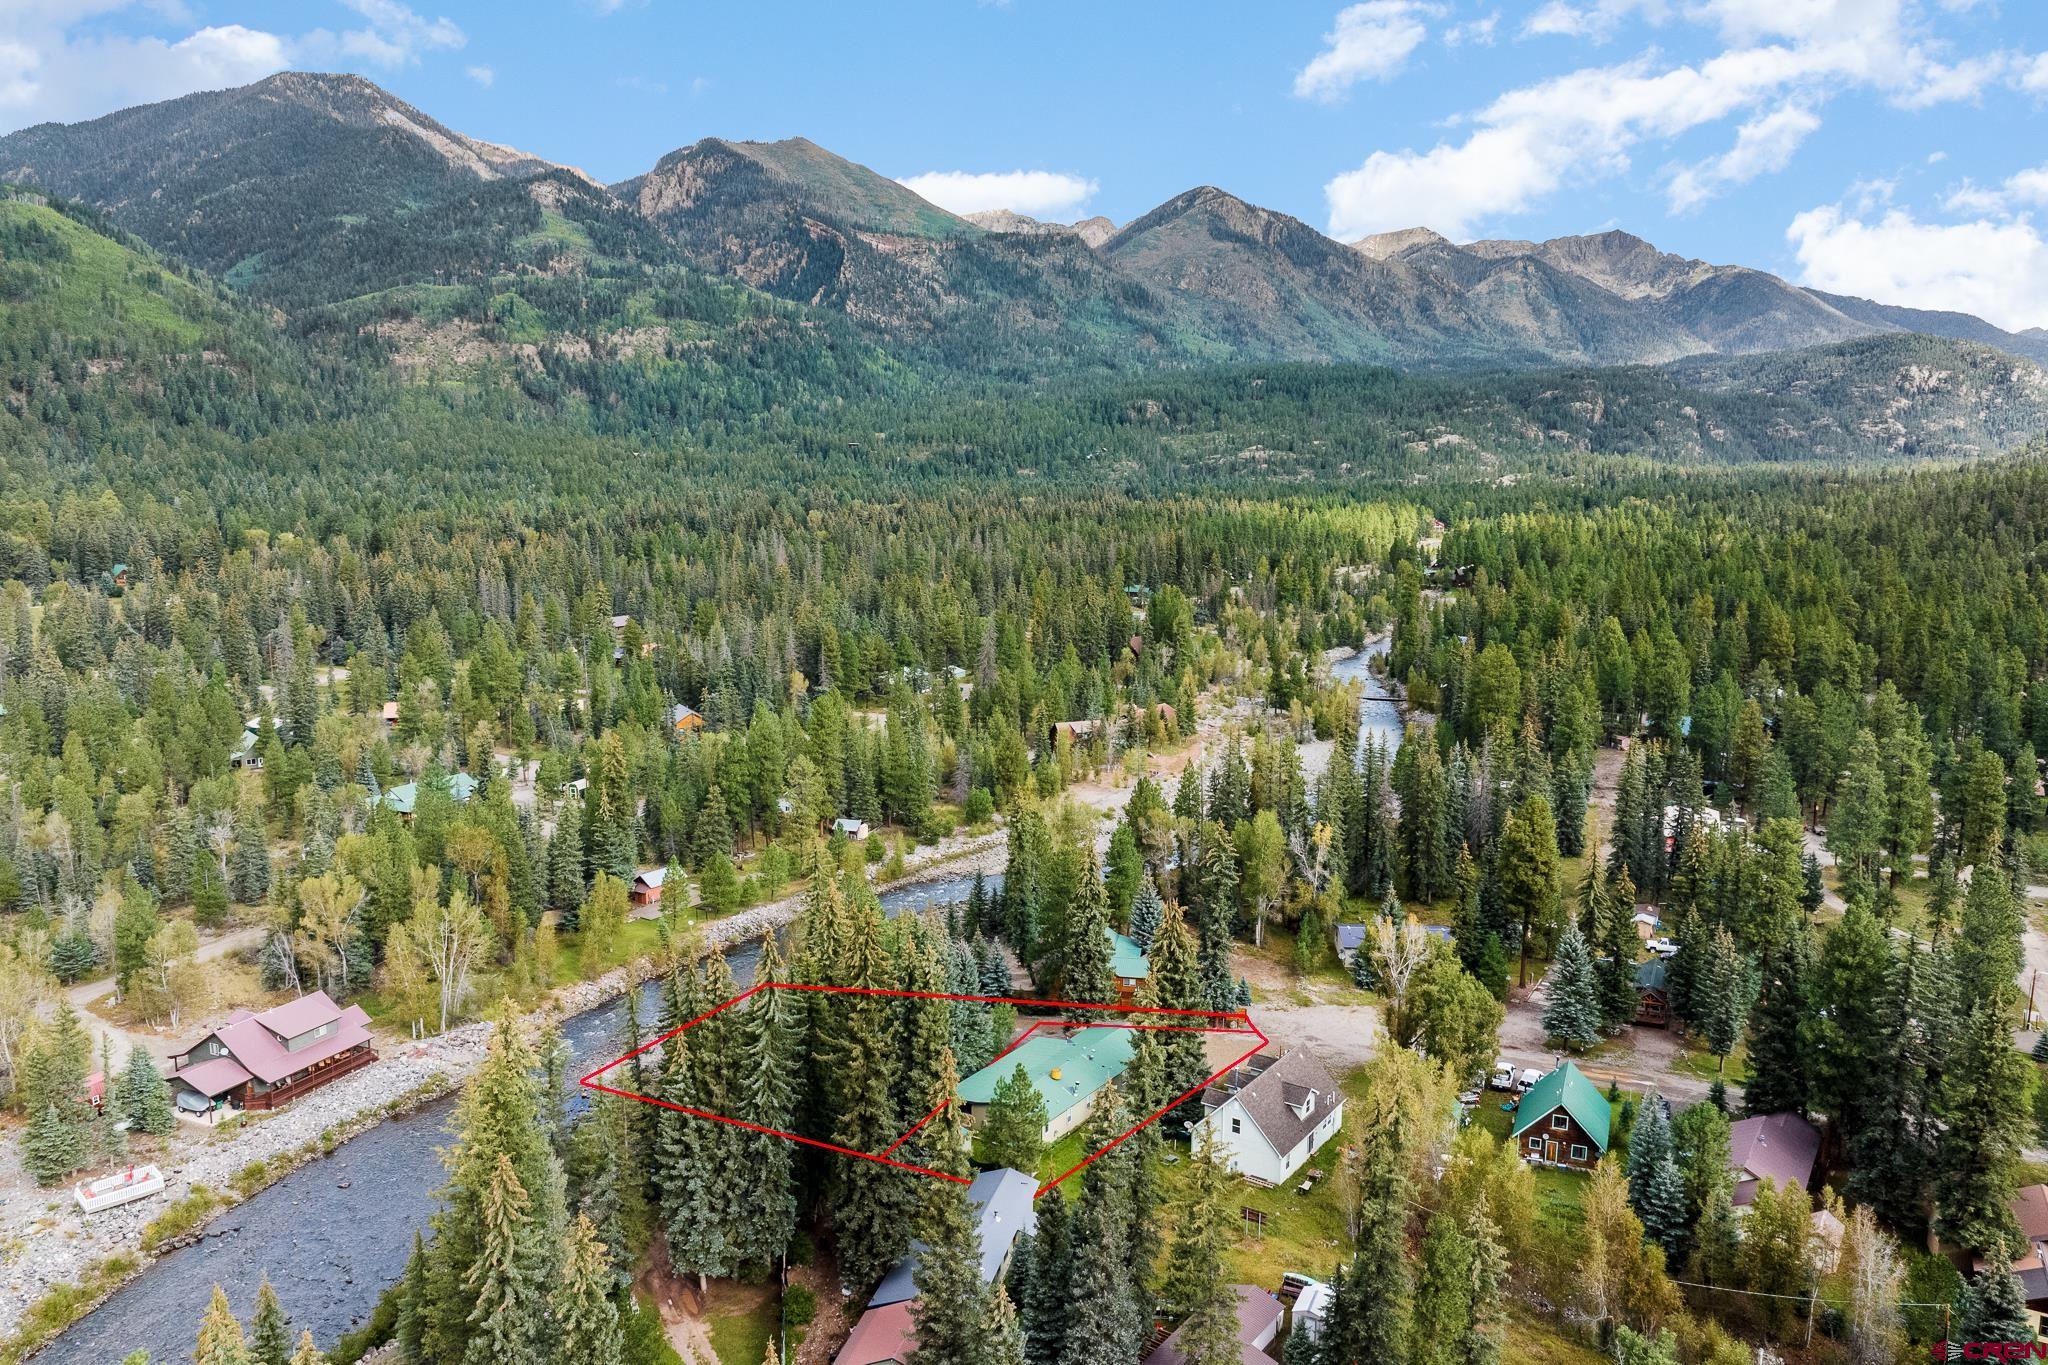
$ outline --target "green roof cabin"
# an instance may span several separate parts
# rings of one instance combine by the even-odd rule
[[[1114,930],[1107,930],[1111,943],[1111,969],[1117,981],[1120,1003],[1129,1003],[1137,990],[1149,976],[1149,963],[1144,950],[1131,938]]]
[[[380,796],[369,798],[368,805],[383,804],[409,823],[415,813],[418,791],[417,783],[405,783],[391,788]],[[456,772],[448,778],[450,796],[456,804],[466,804],[473,798],[479,785],[478,780],[466,772]]]
[[[1042,1100],[1048,1117],[1042,1136],[1049,1143],[1080,1126],[1092,1111],[1100,1090],[1119,1075],[1131,1061],[1133,1034],[1129,1028],[1109,1026],[1075,1027],[1048,1024],[992,1063],[964,1079],[958,1091],[970,1123],[978,1123],[994,1099],[996,1088],[1022,1065]]]
[[[1607,1149],[1610,1135],[1610,1106],[1596,1085],[1571,1062],[1566,1060],[1536,1083],[1518,1102],[1511,1141],[1524,1158],[1531,1163],[1564,1169],[1588,1171],[1595,1167]]]

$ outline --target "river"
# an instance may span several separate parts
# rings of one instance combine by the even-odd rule
[[[309,1163],[214,1220],[203,1239],[162,1257],[35,1357],[48,1365],[107,1365],[142,1347],[159,1363],[189,1359],[201,1313],[215,1284],[224,1288],[239,1316],[253,1314],[259,1285],[267,1274],[296,1330],[309,1329],[327,1345],[366,1317],[386,1287],[402,1274],[415,1230],[424,1230],[445,1175],[436,1150],[450,1140],[451,1096],[372,1127],[327,1158]],[[1404,727],[1399,704],[1368,665],[1388,652],[1384,636],[1330,667],[1333,679],[1358,679],[1362,685],[1360,745],[1376,735],[1390,754],[1399,745]],[[572,1077],[624,1049],[625,1002],[619,999],[566,1020],[562,1032],[573,1054]],[[881,897],[887,915],[965,900],[973,878],[958,875],[892,890]],[[751,943],[735,949],[728,957],[738,984],[751,985],[760,949]],[[650,983],[641,993],[642,1022],[657,1018],[656,988]],[[1001,887],[1000,874],[984,879],[990,892]]]
[[[1377,738],[1389,757],[1399,748],[1404,730],[1404,720],[1400,703],[1370,666],[1376,660],[1384,660],[1390,649],[1390,636],[1383,635],[1368,642],[1365,648],[1331,663],[1330,674],[1334,681],[1357,680],[1362,686],[1359,745],[1361,755],[1369,739]]]
[[[111,1365],[140,1347],[160,1364],[190,1359],[200,1316],[216,1283],[226,1291],[239,1316],[253,1314],[260,1283],[266,1274],[297,1330],[308,1329],[325,1345],[362,1321],[405,1266],[414,1230],[425,1230],[445,1175],[436,1150],[451,1140],[448,1126],[456,1101],[450,1096],[374,1126],[326,1158],[309,1163],[212,1221],[204,1238],[161,1258],[35,1357],[39,1365]],[[572,1017],[561,1028],[573,1055],[572,1078],[624,1049],[625,1003],[622,998]],[[887,915],[966,899],[973,878],[954,877],[892,890],[881,897]],[[757,942],[732,950],[728,959],[739,985],[751,984],[760,954]],[[650,983],[640,991],[643,1024],[657,1018],[656,986]]]

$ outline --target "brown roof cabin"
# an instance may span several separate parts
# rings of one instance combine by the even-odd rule
[[[1099,723],[1093,719],[1055,722],[1051,728],[1051,736],[1054,742],[1064,738],[1077,745],[1084,743],[1096,732]]]
[[[182,1111],[200,1114],[226,1106],[244,1110],[270,1110],[375,1061],[365,1012],[358,1006],[340,1007],[320,990],[261,1013],[237,1009],[226,1024],[171,1057],[174,1101]]]
[[[1779,1112],[1743,1118],[1731,1126],[1729,1166],[1735,1181],[1730,1200],[1738,1215],[1753,1203],[1763,1181],[1770,1180],[1781,1188],[1790,1185],[1809,1190],[1821,1143],[1820,1130],[1795,1112]]]
[[[2013,1246],[2012,1274],[2020,1281],[2027,1309],[2034,1322],[2037,1335],[2042,1333],[2044,1318],[2048,1318],[2048,1186],[2036,1184],[2019,1189],[2009,1204],[2021,1233],[2021,1241]],[[1982,1273],[1986,1264],[1982,1256],[1974,1258],[1973,1270]]]

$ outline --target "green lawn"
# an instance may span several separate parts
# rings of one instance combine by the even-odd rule
[[[1275,1286],[1285,1272],[1298,1271],[1327,1279],[1342,1256],[1350,1237],[1334,1174],[1344,1137],[1341,1133],[1313,1155],[1287,1185],[1265,1190],[1243,1182],[1236,1187],[1235,1202],[1241,1207],[1263,1212],[1268,1220],[1262,1234],[1243,1227],[1230,1252],[1229,1275],[1236,1282]],[[1307,1196],[1294,1192],[1299,1183],[1313,1170],[1323,1170],[1324,1177]]]
[[[710,1315],[707,1324],[713,1346],[721,1365],[761,1365],[778,1324],[779,1310],[777,1303],[772,1297],[750,1311]]]

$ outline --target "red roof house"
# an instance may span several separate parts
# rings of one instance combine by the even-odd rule
[[[264,1012],[234,1011],[227,1023],[171,1058],[173,1095],[180,1108],[197,1113],[226,1106],[249,1110],[268,1110],[375,1061],[366,1014],[359,1006],[340,1007],[320,990]]]
[[[912,1315],[914,1300],[903,1301],[868,1309],[860,1318],[834,1360],[834,1365],[907,1365],[917,1341]]]
[[[1272,1365],[1273,1358],[1267,1350],[1276,1337],[1282,1316],[1282,1305],[1274,1294],[1257,1286],[1239,1284],[1231,1286],[1237,1296],[1238,1341],[1241,1365]],[[1187,1359],[1180,1348],[1180,1329],[1176,1329],[1158,1348],[1145,1358],[1143,1365],[1186,1365]]]

